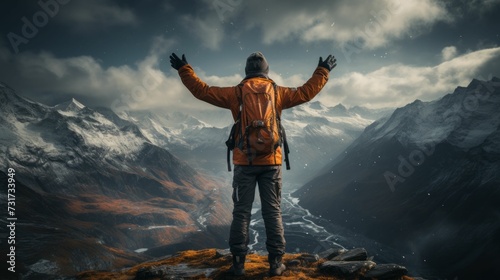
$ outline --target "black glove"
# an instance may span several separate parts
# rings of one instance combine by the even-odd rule
[[[182,56],[182,60],[174,53],[173,52],[170,56],[170,61],[171,65],[174,69],[178,70],[183,66],[189,63],[187,61],[184,54]]]
[[[336,65],[336,60],[334,56],[332,55],[330,55],[323,61],[322,57],[319,58],[319,61],[318,66],[322,67],[330,71],[334,68],[335,68],[337,64]]]

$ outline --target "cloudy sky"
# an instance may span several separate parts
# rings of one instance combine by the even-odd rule
[[[184,53],[199,75],[211,85],[236,85],[243,77],[246,57],[253,51],[262,51],[270,63],[271,77],[282,86],[299,86],[307,80],[317,65],[319,56],[335,55],[338,63],[327,86],[316,99],[328,105],[364,106],[374,108],[402,106],[417,99],[428,101],[437,99],[459,86],[466,86],[472,78],[488,79],[492,76],[500,76],[500,0],[362,0],[268,1],[260,0],[142,0],[52,0],[24,1],[9,0],[1,2],[0,80],[17,90],[22,95],[51,106],[74,97],[89,106],[107,106],[117,110],[161,110],[174,111],[205,110],[211,107],[193,98],[183,86],[176,72],[169,65],[168,56],[171,52]]]

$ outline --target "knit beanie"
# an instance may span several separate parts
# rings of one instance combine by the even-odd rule
[[[269,71],[269,66],[267,61],[264,56],[261,52],[254,52],[247,58],[245,70],[245,75],[256,75],[261,74],[267,76]]]

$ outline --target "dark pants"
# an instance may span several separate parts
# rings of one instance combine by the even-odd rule
[[[281,255],[285,253],[285,242],[281,211],[281,166],[235,166],[234,170],[233,185],[233,200],[234,204],[233,215],[233,220],[231,225],[229,241],[230,249],[233,255],[245,255],[248,253],[249,235],[249,228],[251,216],[252,205],[254,200],[256,184],[258,183],[262,207],[262,214],[265,225],[267,238],[266,243],[266,247],[269,254],[277,255]]]

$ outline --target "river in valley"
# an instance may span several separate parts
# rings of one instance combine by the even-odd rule
[[[292,196],[295,189],[289,186],[283,188],[282,201],[283,224],[284,225],[287,253],[309,253],[316,254],[331,248],[343,248],[347,249],[360,248],[364,248],[368,251],[368,255],[373,257],[374,261],[380,263],[394,263],[405,265],[409,270],[412,275],[418,275],[417,271],[421,271],[421,267],[418,268],[413,264],[422,262],[411,252],[403,253],[383,244],[356,233],[337,224],[336,221],[330,221],[324,218],[313,215],[306,209],[302,208],[298,203],[299,199]],[[266,252],[265,244],[266,238],[264,223],[261,215],[259,194],[257,190],[254,204],[250,229],[250,249],[259,252]]]

